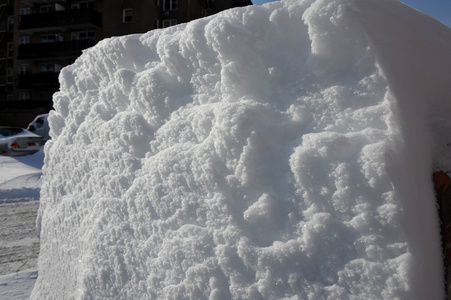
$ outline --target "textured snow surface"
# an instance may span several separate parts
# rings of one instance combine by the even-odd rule
[[[208,18],[150,33],[107,39],[90,49],[60,74],[61,90],[54,97],[55,111],[49,116],[52,140],[47,143],[38,223],[41,231],[39,274],[32,299],[254,299],[439,299],[443,297],[443,278],[438,222],[431,179],[432,170],[450,166],[446,155],[450,124],[443,118],[449,116],[451,47],[451,29],[396,1],[295,0],[230,10]]]

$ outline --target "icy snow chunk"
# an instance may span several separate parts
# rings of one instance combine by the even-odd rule
[[[399,65],[390,58],[408,53],[403,36],[416,37],[417,28],[404,28],[405,34],[394,36],[378,20],[430,26],[448,37],[449,32],[413,10],[394,1],[289,0],[231,10],[206,18],[162,30],[104,40],[60,73],[61,89],[54,97],[55,109],[50,115],[52,139],[47,144],[38,224],[41,236],[39,274],[32,299],[66,298],[87,299],[356,299],[380,297],[387,299],[443,298],[441,257],[437,217],[430,179],[432,167],[450,166],[447,159],[439,155],[448,149],[441,140],[449,131],[449,123],[431,114],[426,102],[405,89],[413,85],[424,96],[423,74],[413,72],[405,57]],[[435,107],[448,107],[436,99],[448,90],[443,83],[451,77],[441,69],[444,79],[433,83],[437,93],[431,93]],[[412,46],[434,49],[441,38],[429,42]],[[437,57],[423,56],[422,68],[432,75],[427,62]],[[410,75],[406,82],[396,75],[407,67]],[[432,143],[441,146],[434,153],[430,148]],[[435,135],[428,130],[438,128]]]

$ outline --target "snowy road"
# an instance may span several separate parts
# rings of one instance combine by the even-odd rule
[[[35,224],[37,211],[39,206],[39,201],[35,200],[21,199],[22,200],[14,199],[13,203],[0,198],[0,275],[15,273],[22,270],[36,268],[39,249],[39,241]]]
[[[37,277],[37,260],[39,249],[39,241],[36,229],[36,218],[39,205],[40,179],[44,156],[43,150],[35,154],[19,157],[0,156],[0,299],[17,300],[29,299]]]

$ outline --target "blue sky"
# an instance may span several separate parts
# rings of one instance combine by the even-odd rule
[[[451,0],[400,0],[403,2],[433,17],[451,28]],[[252,0],[253,3],[258,5],[269,2],[276,1],[274,0]]]

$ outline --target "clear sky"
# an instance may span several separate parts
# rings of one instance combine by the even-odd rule
[[[451,28],[451,0],[400,0],[410,6],[415,8],[433,17]],[[253,3],[257,5],[269,2],[276,1],[274,0],[252,0]]]

